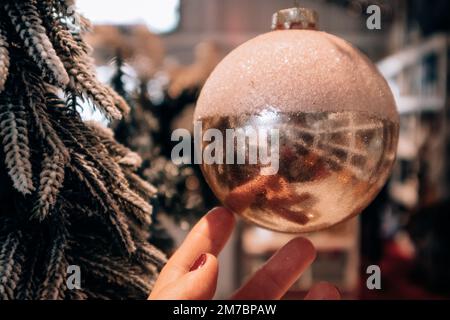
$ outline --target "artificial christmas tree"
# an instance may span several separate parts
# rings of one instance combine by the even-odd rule
[[[0,138],[2,143],[0,173],[0,299],[75,299],[98,298],[103,299],[146,298],[159,269],[165,261],[165,256],[147,242],[152,208],[148,201],[157,191],[133,172],[140,166],[140,156],[114,141],[112,132],[96,123],[84,123],[79,116],[79,102],[85,98],[112,120],[128,112],[128,105],[114,90],[97,82],[89,56],[89,48],[82,39],[82,35],[89,27],[88,22],[73,10],[73,1],[53,0],[1,0],[0,5]],[[71,290],[66,286],[67,268],[71,265],[79,266],[81,273],[81,288]]]

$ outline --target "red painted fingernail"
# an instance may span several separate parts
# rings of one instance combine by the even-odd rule
[[[190,270],[190,272],[194,271],[200,268],[205,264],[207,259],[207,255],[205,254],[201,254],[191,267]]]

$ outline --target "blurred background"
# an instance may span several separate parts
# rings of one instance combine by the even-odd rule
[[[357,218],[327,230],[308,235],[318,249],[317,259],[310,270],[293,286],[286,299],[301,298],[312,283],[321,280],[331,281],[339,287],[346,299],[437,299],[450,298],[450,204],[448,200],[450,177],[447,161],[450,149],[449,131],[448,74],[450,2],[443,0],[395,0],[391,1],[373,0],[307,0],[298,2],[300,6],[315,9],[319,14],[319,29],[346,39],[366,54],[378,67],[387,80],[395,96],[401,119],[397,161],[389,182],[370,206]],[[159,193],[154,200],[154,224],[151,231],[153,242],[169,254],[177,247],[192,226],[206,211],[217,204],[197,166],[175,165],[170,160],[172,130],[179,128],[192,129],[192,117],[196,100],[204,82],[216,65],[230,50],[259,34],[269,31],[273,12],[293,6],[294,1],[284,0],[95,0],[77,0],[79,11],[93,22],[93,32],[88,36],[101,80],[110,84],[127,99],[132,108],[130,115],[120,123],[109,123],[90,108],[83,108],[83,117],[100,121],[114,128],[117,139],[139,153],[145,161],[139,174],[158,187]],[[240,221],[228,246],[220,257],[221,271],[217,297],[226,298],[256,269],[293,236],[263,230]],[[366,285],[367,267],[374,264],[381,266],[382,290],[369,290]],[[381,7],[381,30],[368,30],[366,8],[373,3]]]

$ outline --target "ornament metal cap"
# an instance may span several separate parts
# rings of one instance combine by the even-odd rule
[[[295,7],[295,8],[284,9],[277,12],[273,15],[272,20],[272,30],[298,29],[311,29],[316,30],[318,22],[318,16],[317,12],[311,9]]]

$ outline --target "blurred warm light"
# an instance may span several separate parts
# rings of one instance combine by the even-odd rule
[[[179,20],[179,0],[148,0],[144,1],[140,0],[129,0],[125,1],[119,0],[77,0],[77,6],[80,12],[96,24],[110,24],[119,25],[142,24],[146,24],[150,30],[156,33],[164,33],[172,31],[177,27]]]

